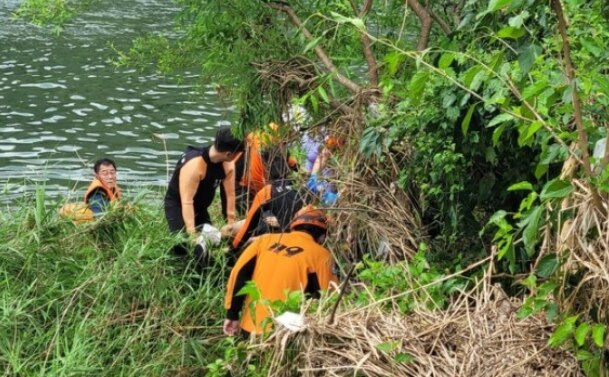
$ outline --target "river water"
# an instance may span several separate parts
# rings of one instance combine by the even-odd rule
[[[44,185],[48,198],[78,200],[92,177],[92,164],[97,158],[110,157],[117,162],[119,183],[129,196],[134,196],[142,187],[161,192],[179,154],[189,145],[205,143],[213,138],[214,130],[234,116],[234,108],[219,99],[210,85],[204,85],[195,70],[166,75],[115,66],[112,62],[118,57],[111,45],[118,49],[128,49],[133,38],[153,32],[175,33],[173,19],[179,10],[171,0],[106,0],[94,3],[93,7],[70,22],[58,37],[50,30],[11,20],[11,14],[21,2],[16,0],[0,0],[0,202],[8,204],[33,193],[37,185]]]

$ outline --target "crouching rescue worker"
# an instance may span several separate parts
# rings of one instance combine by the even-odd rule
[[[306,206],[297,213],[290,225],[291,233],[266,234],[259,237],[243,251],[232,271],[228,282],[225,300],[226,317],[222,331],[229,336],[236,335],[240,328],[246,336],[252,333],[261,334],[270,329],[270,323],[263,328],[263,323],[271,314],[270,309],[260,301],[286,300],[290,291],[302,291],[318,298],[319,290],[327,290],[332,282],[337,282],[337,278],[333,271],[334,261],[330,251],[323,246],[327,231],[327,218],[321,210]],[[249,280],[254,282],[260,293],[260,299],[252,309],[250,297],[237,294]]]
[[[302,208],[306,199],[306,190],[299,190],[294,187],[294,183],[289,177],[292,171],[284,154],[278,153],[270,158],[268,183],[255,196],[252,204],[244,220],[225,227],[223,233],[233,235],[231,254],[236,256],[250,238],[261,234],[285,232],[289,230],[290,223],[297,211]]]
[[[226,194],[227,222],[232,223],[235,219],[235,197],[234,190],[235,184],[234,165],[233,161],[243,150],[243,141],[233,136],[229,127],[222,127],[217,131],[214,143],[203,147],[188,147],[177,163],[173,174],[170,180],[164,200],[165,216],[170,230],[173,234],[184,230],[189,235],[195,237],[198,231],[205,224],[212,224],[208,209],[214,199],[216,190],[221,181]],[[173,247],[173,252],[178,255],[188,255],[187,245],[180,244]],[[196,248],[195,253],[198,269],[204,261],[206,256],[199,254],[204,251],[200,248]]]
[[[80,223],[92,221],[98,216],[104,213],[110,203],[118,200],[122,197],[122,193],[117,183],[117,171],[115,162],[107,158],[102,158],[95,162],[93,168],[95,175],[92,181],[85,192],[83,204],[77,203],[69,203],[63,206],[60,210],[60,216],[66,218],[72,219],[75,223]]]

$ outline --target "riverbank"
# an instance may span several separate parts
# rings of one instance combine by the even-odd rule
[[[329,321],[338,294],[308,306],[309,329],[298,335],[281,330],[262,342],[236,344],[222,334],[224,284],[228,271],[221,248],[215,250],[214,265],[201,279],[186,261],[168,256],[166,252],[177,239],[168,233],[160,208],[138,203],[129,208],[117,208],[95,223],[77,226],[56,216],[59,204],[45,204],[44,194],[40,191],[24,208],[0,213],[0,238],[6,240],[0,250],[0,267],[3,308],[0,323],[0,365],[6,375],[142,375],[151,376],[184,375],[240,376],[346,374],[359,370],[366,375],[383,376],[392,370],[414,376],[425,368],[436,368],[440,375],[458,375],[458,362],[465,363],[465,356],[470,358],[467,371],[485,371],[468,375],[513,375],[493,373],[502,369],[552,371],[555,376],[576,376],[576,358],[560,349],[543,350],[551,329],[541,314],[520,320],[514,314],[520,303],[501,295],[501,289],[488,287],[482,270],[475,266],[466,271],[446,274],[429,265],[422,249],[412,261],[390,265],[367,258],[357,269],[349,290],[337,308],[335,321]],[[474,369],[479,358],[491,351],[467,354],[467,344],[492,344],[499,358],[482,369]],[[523,356],[521,360],[501,359],[501,351]]]
[[[133,212],[125,210],[113,211],[99,222],[78,226],[58,218],[55,206],[41,206],[31,201],[31,208],[2,212],[0,236],[5,242],[0,249],[3,301],[2,318],[0,322],[0,364],[5,375],[159,375],[200,374],[206,365],[222,355],[221,328],[224,275],[228,272],[220,258],[214,267],[215,273],[200,279],[185,261],[169,257],[166,252],[175,240],[167,231],[159,209],[138,205]]]

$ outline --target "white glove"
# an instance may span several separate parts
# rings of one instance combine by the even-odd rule
[[[220,244],[221,238],[221,232],[216,228],[209,224],[204,224],[204,225],[197,240],[197,243],[202,245],[206,250],[206,245],[215,246]]]

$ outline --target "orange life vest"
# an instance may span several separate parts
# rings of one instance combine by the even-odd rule
[[[95,215],[87,205],[82,203],[68,203],[60,208],[59,213],[60,217],[66,219],[72,220],[75,224],[80,224],[94,221]]]
[[[96,178],[95,177],[90,184],[84,196],[84,202],[87,204],[93,192],[99,189],[103,190],[105,194],[111,202],[119,199],[123,196],[121,190],[117,184],[114,189],[107,187],[103,182]]]

